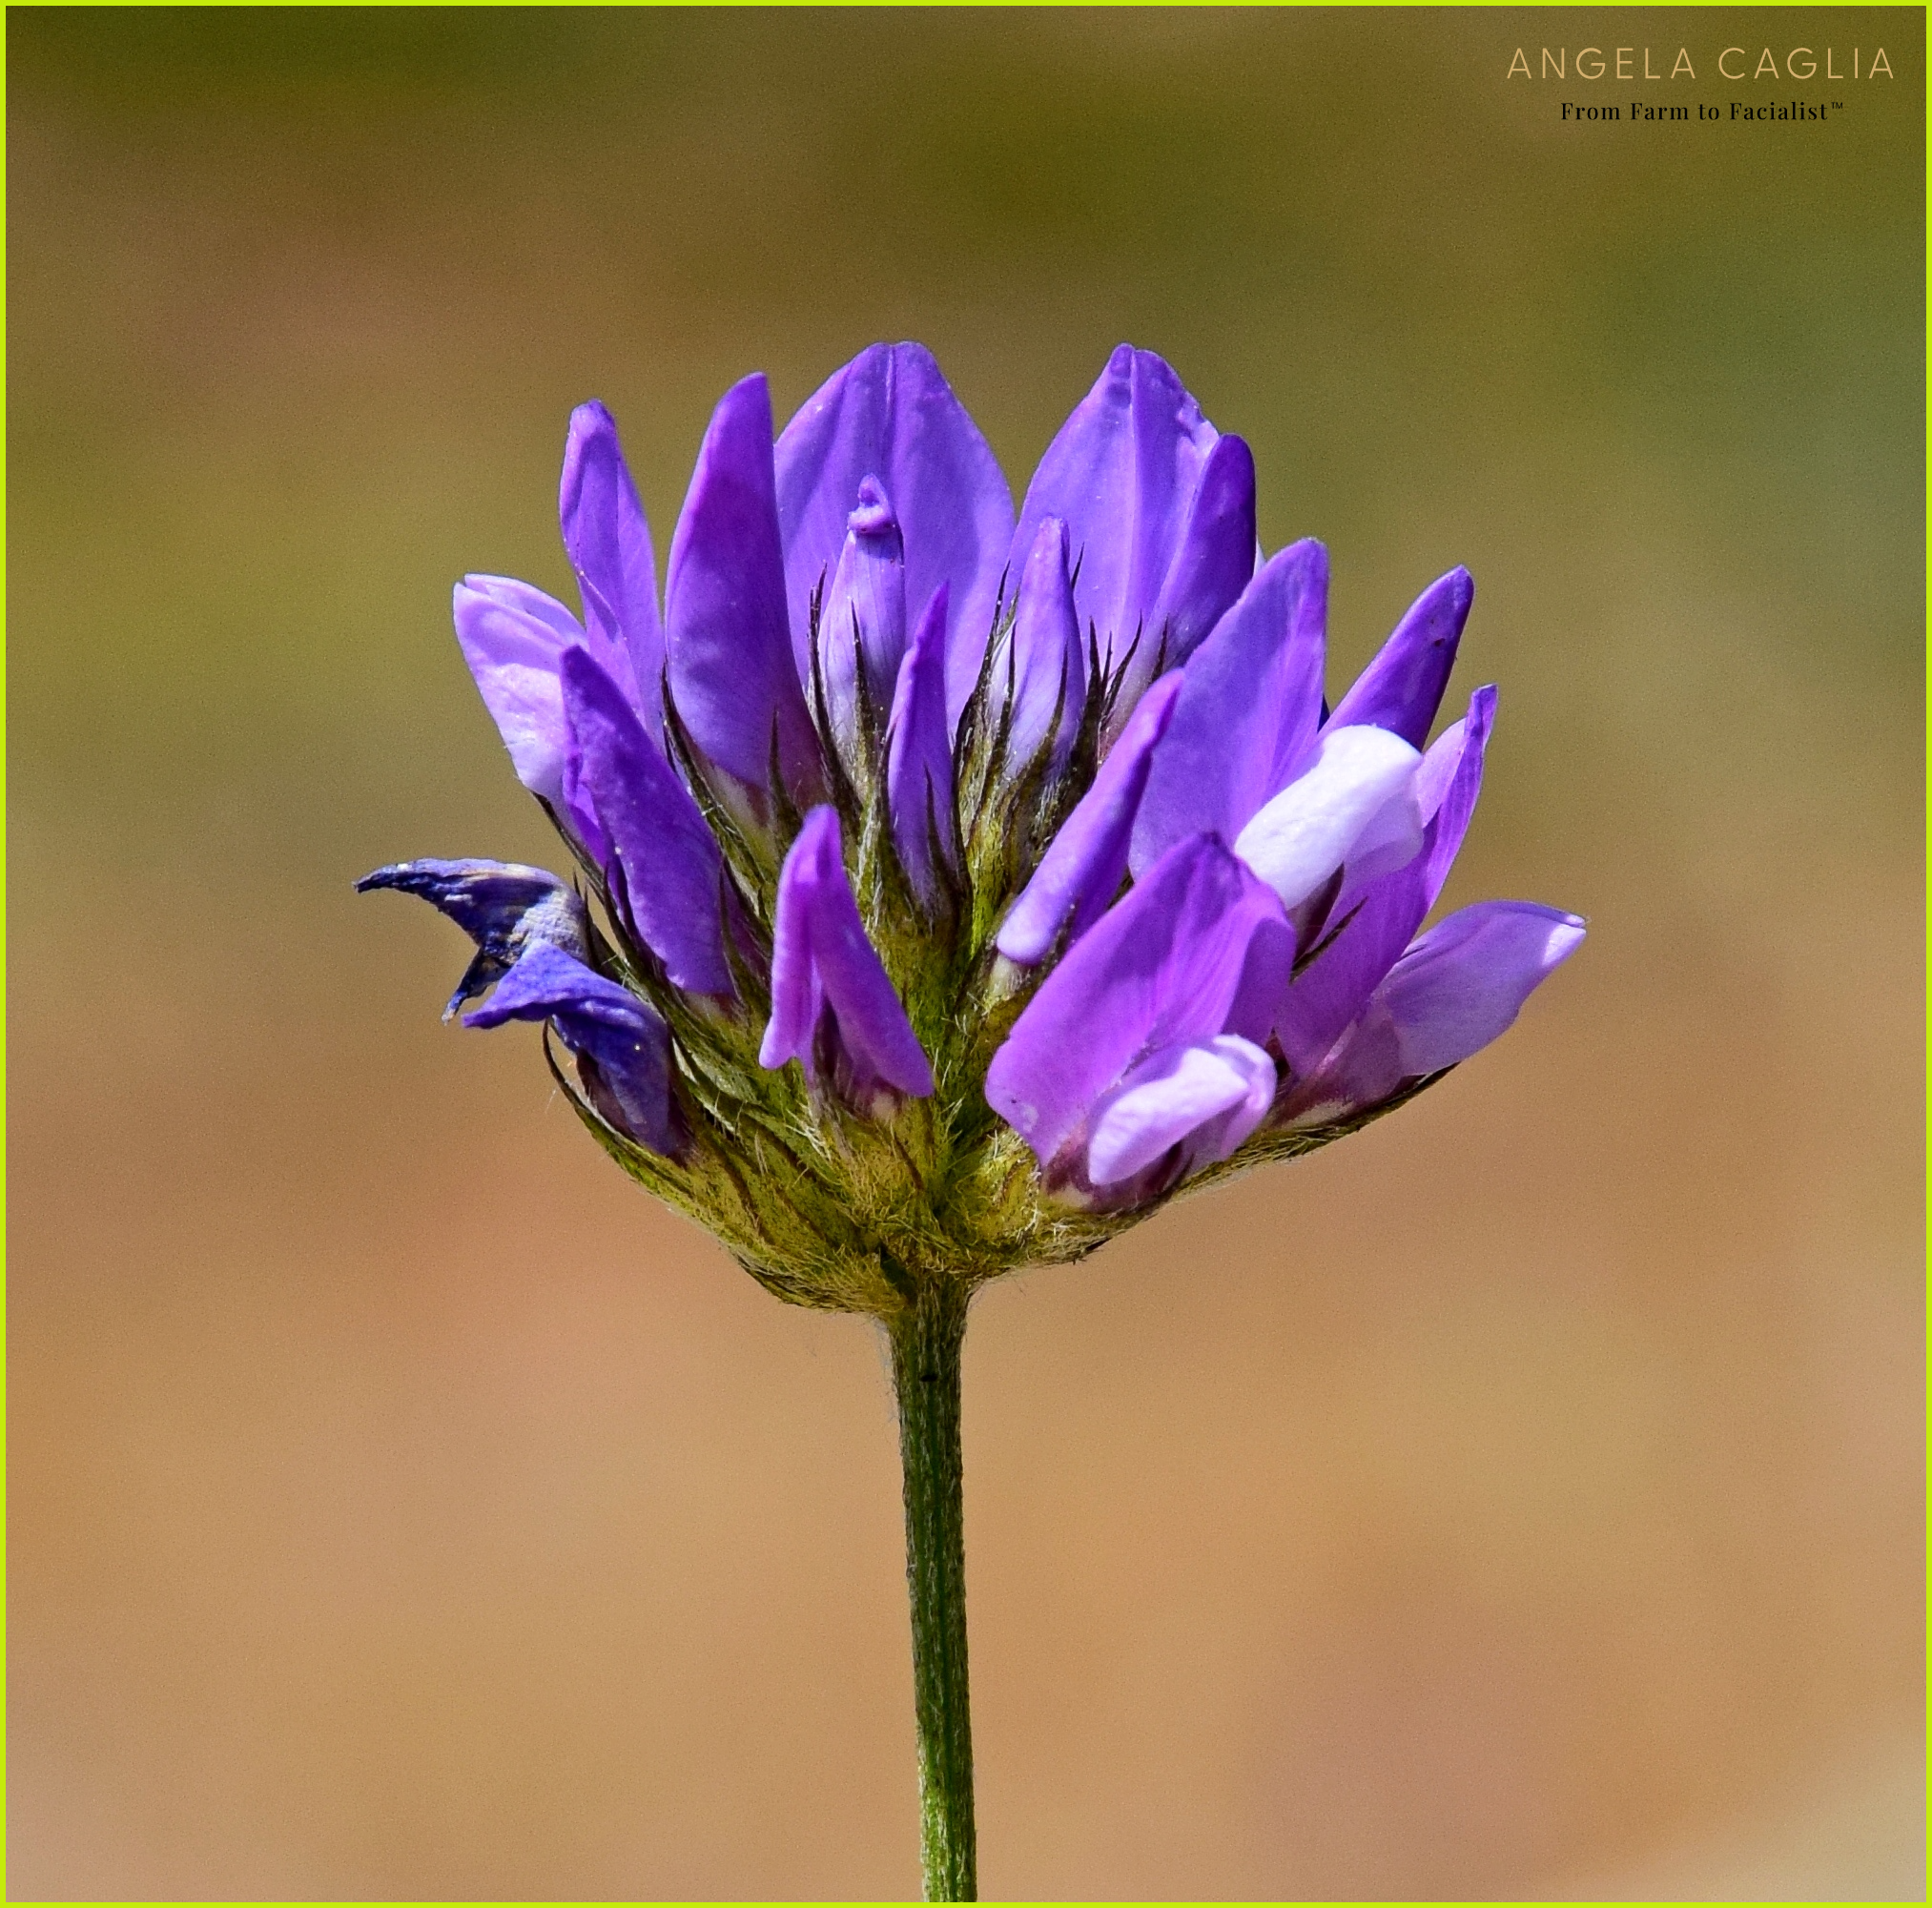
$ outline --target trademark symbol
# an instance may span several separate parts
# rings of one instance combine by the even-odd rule
[[[1831,106],[1834,111],[1843,110],[1843,101],[1832,101]]]

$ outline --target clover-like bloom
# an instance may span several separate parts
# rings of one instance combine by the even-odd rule
[[[920,1555],[943,1577],[956,1549],[958,1342],[971,1291],[1016,1265],[1079,1259],[1185,1186],[1325,1144],[1400,1103],[1492,1041],[1584,933],[1577,917],[1524,901],[1480,902],[1426,928],[1474,809],[1496,707],[1490,687],[1430,742],[1473,592],[1460,568],[1430,585],[1331,712],[1324,698],[1327,554],[1308,541],[1258,560],[1254,462],[1243,441],[1219,433],[1160,357],[1121,345],[1045,452],[1017,514],[994,454],[922,346],[875,344],[831,378],[776,437],[763,377],[735,384],[713,414],[669,544],[661,610],[653,543],[608,412],[587,402],[569,422],[559,507],[581,613],[515,580],[470,575],[455,590],[457,636],[518,774],[557,825],[577,882],[494,862],[409,861],[365,878],[431,900],[478,944],[450,1009],[485,995],[464,1023],[543,1022],[554,1074],[603,1145],[643,1183],[710,1228],[756,1278],[788,1301],[876,1315],[893,1333],[905,1437],[926,1793],[930,1887],[970,1890],[972,1839],[956,1808],[964,1717],[947,1710],[945,1675],[965,1646],[941,1597],[920,1619]]]

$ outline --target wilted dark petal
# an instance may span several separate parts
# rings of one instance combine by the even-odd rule
[[[773,487],[771,405],[763,375],[753,375],[731,388],[721,400],[708,429],[671,545],[668,570],[666,621],[670,682],[678,714],[704,755],[752,792],[767,789],[775,733],[781,770],[795,796],[817,785],[817,747],[804,703],[792,650]]]
[[[564,543],[579,583],[586,628],[626,653],[629,669],[622,683],[645,721],[646,733],[662,749],[662,677],[666,651],[657,602],[654,553],[649,529],[610,414],[600,401],[578,405],[571,417],[560,485],[560,517]]]
[[[1144,869],[1176,841],[1205,831],[1231,842],[1269,799],[1287,784],[1312,752],[1321,710],[1328,560],[1321,544],[1306,540],[1280,552],[1264,564],[1186,664],[1174,720],[1157,755],[1133,836],[1132,866]]]
[[[1164,1047],[1132,1069],[1119,1086],[1097,1102],[1089,1120],[1086,1176],[1097,1187],[1119,1184],[1153,1164],[1177,1144],[1185,1144],[1184,1172],[1228,1158],[1256,1128],[1269,1110],[1276,1084],[1276,1065],[1264,1051],[1238,1036],[1223,1035],[1207,1041]]]
[[[891,498],[904,537],[908,604],[927,604],[941,584],[949,585],[948,717],[956,722],[976,678],[1012,536],[1011,493],[990,448],[922,344],[874,344],[831,378],[788,423],[776,448],[776,485],[789,602],[802,680],[809,662],[805,649],[809,602],[822,580],[829,585],[864,478],[875,477]]]
[[[1115,704],[1113,722],[1117,729],[1156,672],[1183,665],[1243,592],[1255,571],[1256,548],[1255,466],[1247,444],[1236,436],[1222,436],[1209,452],[1190,504],[1181,540]]]
[[[932,864],[931,838],[935,828],[941,852],[951,861],[955,856],[953,762],[945,703],[945,639],[948,591],[943,584],[928,606],[900,667],[887,730],[887,796],[899,859],[921,900],[930,906],[937,895],[937,874]]]
[[[1047,976],[992,1061],[985,1085],[988,1103],[1023,1136],[1044,1166],[1079,1132],[1092,1107],[1147,1054],[1164,1047],[1210,1040],[1224,1031],[1243,978],[1249,944],[1264,925],[1283,925],[1281,905],[1220,842],[1204,835],[1175,846],[1070,951]]]
[[[918,1098],[935,1091],[931,1069],[890,979],[867,935],[844,869],[838,813],[827,805],[809,813],[781,871],[775,910],[771,968],[771,1016],[761,1045],[760,1065],[774,1071],[795,1057],[815,1079],[822,1041],[844,1071],[841,1081],[863,1106],[877,1084]]]
[[[1398,867],[1412,859],[1422,847],[1420,817],[1415,809],[1413,783],[1421,759],[1415,748],[1387,730],[1366,727],[1331,727],[1323,730],[1315,757],[1307,769],[1254,815],[1233,841],[1234,850],[1291,910],[1309,897],[1356,852]]]
[[[1046,517],[1060,517],[1069,526],[1079,574],[1075,596],[1081,626],[1097,626],[1102,659],[1116,668],[1155,610],[1178,548],[1200,475],[1219,435],[1163,359],[1123,344],[1115,350],[1099,380],[1051,442],[1027,491],[1013,546],[1015,564],[1025,561]],[[1151,626],[1145,641],[1159,644]]]
[[[1158,683],[1144,696],[1118,744],[1102,763],[1091,786],[1056,834],[1032,877],[1001,925],[996,940],[1000,953],[1024,966],[1043,959],[1070,921],[1070,940],[1077,941],[1112,903],[1127,869],[1129,847],[1158,746],[1168,729],[1182,688],[1182,672],[1175,671]]]
[[[1447,685],[1473,597],[1473,580],[1466,569],[1458,567],[1433,583],[1414,603],[1387,642],[1341,701],[1330,719],[1333,726],[1370,725],[1390,730],[1420,749],[1427,738]]]
[[[861,482],[857,505],[850,516],[847,536],[823,601],[818,631],[820,674],[832,728],[841,749],[850,750],[857,731],[856,668],[862,660],[872,707],[883,715],[892,696],[907,643],[906,564],[902,535],[885,490],[870,476]]]
[[[587,955],[585,910],[577,894],[555,876],[541,869],[483,859],[421,859],[384,867],[361,878],[356,885],[359,892],[389,888],[423,898],[451,919],[477,944],[478,951],[444,1012],[449,1018],[464,1001],[484,993],[533,943],[549,943],[582,958]]]
[[[680,1150],[669,1089],[669,1039],[666,1024],[647,1004],[554,946],[535,945],[507,972],[486,1005],[464,1016],[464,1025],[487,1030],[511,1019],[548,1020],[581,1063],[586,1092],[609,1122],[642,1145],[668,1157]]]
[[[1047,771],[1057,775],[1065,762],[1079,728],[1086,697],[1086,647],[1076,614],[1070,575],[1068,531],[1060,519],[1044,518],[1018,579],[1016,616],[1006,666],[996,665],[995,702],[1010,688],[1012,709],[1007,744],[1007,761],[1017,772],[1032,762],[1059,714]]]
[[[479,689],[511,756],[519,779],[529,790],[554,806],[561,806],[564,761],[567,744],[558,675],[562,653],[566,647],[602,641],[589,636],[565,606],[528,585],[507,578],[471,574],[454,587],[453,615],[460,645]],[[604,643],[604,653],[614,662],[617,654]]]
[[[583,649],[572,649],[564,657],[563,683],[573,746],[572,779],[581,803],[586,797],[607,845],[605,867],[613,903],[634,934],[660,958],[672,984],[689,991],[729,996],[735,991],[724,951],[721,914],[723,872],[721,851],[696,804],[662,753],[652,745],[621,690]]]

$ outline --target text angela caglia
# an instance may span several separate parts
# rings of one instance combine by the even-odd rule
[[[1668,71],[1657,70],[1656,61],[1664,57],[1649,47],[1583,48],[1539,48],[1539,64],[1533,68],[1525,48],[1515,48],[1506,74],[1508,78],[1658,81],[1699,77],[1689,49],[1679,46]],[[1768,46],[1761,48],[1754,65],[1747,48],[1733,46],[1700,57],[1723,78],[1736,81],[1749,79],[1859,79],[1894,78],[1886,50],[1827,48],[1821,53],[1809,47],[1793,47],[1781,57]]]

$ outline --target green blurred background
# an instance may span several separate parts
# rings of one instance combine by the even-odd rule
[[[567,409],[594,393],[618,414],[662,552],[715,395],[763,367],[781,417],[873,338],[930,342],[1021,490],[1038,453],[1120,339],[1161,349],[1258,459],[1265,544],[1319,533],[1334,558],[1331,687],[1345,683],[1423,583],[1464,561],[1480,585],[1459,682],[1504,685],[1486,802],[1449,899],[1522,894],[1589,913],[1593,938],[1500,1046],[1350,1144],[1168,1212],[1088,1265],[1014,1279],[979,1303],[967,1366],[968,1507],[984,1887],[1001,1896],[1915,1895],[1922,1884],[1921,1133],[1923,27],[1919,11],[720,12],[10,10],[11,778],[10,1889],[13,1896],[898,1896],[915,1888],[915,1792],[895,1455],[882,1359],[865,1324],[785,1310],[614,1172],[554,1097],[528,1030],[466,1036],[436,1022],[464,948],[427,910],[349,892],[366,868],[408,854],[552,855],[467,680],[446,622],[451,579],[481,567],[566,589],[552,504]],[[1823,88],[1716,79],[1720,47],[1886,48],[1896,80],[1845,82],[1824,125],[1561,126],[1558,101],[1631,93],[1503,79],[1512,50],[1689,47],[1701,78],[1651,98],[1763,101]]]

